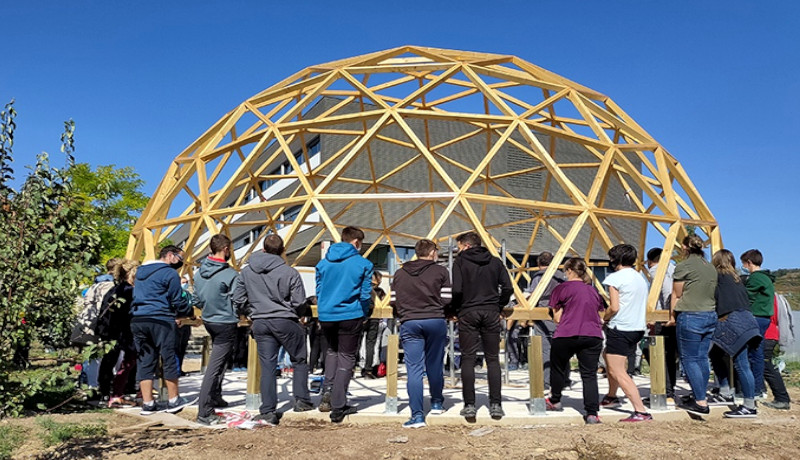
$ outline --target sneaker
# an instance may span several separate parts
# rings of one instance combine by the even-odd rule
[[[140,415],[145,416],[151,415],[162,411],[157,402],[152,400],[150,403],[143,403],[141,408]]]
[[[331,392],[326,392],[322,394],[321,401],[318,407],[319,412],[331,412],[332,408],[331,403]]]
[[[497,403],[493,403],[495,404],[490,404],[489,413],[490,413],[490,417],[494,420],[498,420],[502,419],[505,415],[505,413],[503,409],[502,408],[501,404]]]
[[[600,424],[602,423],[599,416],[597,415],[588,415],[584,417],[585,423],[585,424],[589,425],[596,424]]]
[[[213,403],[213,407],[218,408],[226,408],[230,405],[229,404],[228,402],[221,398],[216,400]]]
[[[757,409],[749,409],[742,405],[741,405],[732,411],[728,411],[723,414],[723,417],[728,418],[757,418]]]
[[[515,371],[519,369],[519,366],[516,364],[509,364],[508,366],[508,370],[511,371]]]
[[[431,408],[429,413],[432,414],[436,415],[443,414],[445,411],[444,407],[442,402],[432,402],[431,404]]]
[[[357,407],[346,405],[340,409],[335,409],[331,410],[330,416],[331,422],[336,423],[341,423],[347,415],[348,416],[357,413]]]
[[[373,372],[369,371],[363,371],[361,374],[362,378],[369,380],[373,380],[378,378]]]
[[[635,412],[628,417],[618,420],[621,422],[637,422],[652,421],[653,419],[652,415],[648,413]]]
[[[273,412],[268,412],[270,413],[256,415],[251,421],[255,422],[260,425],[271,426],[278,426],[282,417],[283,413]]]
[[[561,412],[564,410],[561,402],[553,402],[549,399],[551,398],[546,398],[545,401],[546,407],[546,411],[552,411]]]
[[[708,406],[703,406],[699,405],[696,401],[692,401],[689,403],[684,403],[681,408],[692,414],[703,416],[707,415],[711,412]]]
[[[765,392],[761,392],[763,393],[757,394],[755,396],[755,400],[761,402],[766,401],[768,398],[768,394]]]
[[[302,412],[309,411],[314,409],[313,403],[309,401],[297,400],[294,405],[293,411],[296,412]]]
[[[477,415],[477,410],[475,404],[466,404],[460,412],[460,415],[469,421],[474,421]]]
[[[193,400],[188,400],[190,399],[178,395],[176,402],[169,401],[165,412],[174,414],[179,412],[185,407],[196,403],[198,398],[194,398]]]
[[[413,417],[401,425],[404,428],[418,428],[427,427],[423,416],[419,416],[417,417]]]
[[[771,401],[767,401],[762,403],[765,407],[776,410],[789,410],[790,408],[790,403],[788,402]]]
[[[607,395],[603,397],[600,403],[601,407],[606,408],[616,408],[622,406],[621,401],[619,397],[612,397]]]
[[[220,425],[225,423],[225,418],[213,413],[205,417],[198,415],[196,422],[203,425],[207,426],[211,426]]]
[[[709,405],[731,405],[734,403],[734,399],[733,395],[725,395],[721,393],[712,393],[707,396],[707,401]]]

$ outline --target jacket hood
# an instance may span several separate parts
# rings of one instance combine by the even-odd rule
[[[114,279],[113,275],[109,274],[104,274],[96,277],[95,278],[94,282],[97,283],[110,281],[114,281]]]
[[[158,261],[160,262],[148,263],[142,265],[137,269],[136,276],[136,280],[146,280],[155,273],[160,271],[164,269],[172,269],[168,264]]]
[[[206,258],[202,263],[198,271],[200,276],[205,279],[209,279],[219,272],[224,270],[229,267],[228,262],[221,262],[213,260]]]
[[[761,273],[765,275],[774,283],[776,278],[774,274],[767,270],[757,270],[757,271],[753,273]]]
[[[262,274],[269,273],[281,265],[285,265],[285,261],[280,256],[263,252],[255,252],[250,256],[249,265],[254,272]]]
[[[557,269],[553,276],[553,279],[556,279],[562,281],[566,281],[566,275],[559,269]],[[546,273],[546,269],[542,269],[544,270],[539,270],[532,275],[534,277],[538,276],[542,276]]]
[[[410,275],[415,277],[419,276],[423,273],[430,267],[437,263],[431,260],[419,259],[407,262],[400,268]]]
[[[462,257],[466,260],[473,263],[482,266],[487,265],[492,261],[493,257],[486,247],[475,247],[464,250],[459,256]]]
[[[330,246],[326,255],[326,260],[333,262],[341,262],[351,257],[360,255],[358,251],[351,243],[339,242],[341,243],[336,243]]]

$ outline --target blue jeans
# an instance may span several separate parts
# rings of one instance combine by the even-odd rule
[[[755,397],[756,387],[754,376],[750,366],[749,359],[750,350],[752,350],[758,347],[763,347],[760,341],[758,346],[749,344],[733,357],[734,365],[739,382],[738,382],[745,399],[752,399]]]
[[[407,373],[407,389],[412,418],[423,417],[423,372],[427,373],[431,402],[444,402],[443,393],[444,378],[443,371],[443,363],[445,348],[447,341],[447,329],[445,319],[406,320],[401,324],[400,333]]]
[[[677,318],[677,337],[681,362],[686,374],[696,401],[705,401],[707,386],[710,374],[709,361],[708,355],[710,350],[711,342],[717,321],[716,311],[708,312],[680,312]]]
[[[760,394],[766,391],[764,380],[764,340],[762,340],[757,347],[752,348],[748,348],[748,357],[753,376],[755,383],[755,393]],[[770,317],[764,317],[756,316],[755,319],[759,326],[759,330],[762,337],[763,337],[770,323]]]

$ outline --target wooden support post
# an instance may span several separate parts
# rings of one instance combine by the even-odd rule
[[[246,410],[258,410],[261,404],[260,383],[262,369],[258,358],[257,345],[255,341],[252,337],[248,337],[248,359],[247,378],[246,401]],[[268,372],[274,372],[274,370],[265,370]]]
[[[387,387],[386,392],[385,409],[385,413],[396,414],[398,411],[398,398],[397,394],[398,368],[399,344],[399,336],[395,333],[388,336],[386,383]]]
[[[546,407],[544,393],[544,372],[542,346],[542,336],[538,335],[531,335],[528,351],[530,392],[529,411],[529,415],[546,415]]]
[[[201,374],[205,374],[208,366],[210,357],[211,349],[211,338],[212,337],[208,336],[203,337],[203,342],[201,356],[201,366],[200,370]]]
[[[653,410],[667,410],[666,395],[666,370],[665,359],[664,336],[651,336],[649,340],[650,370],[651,387],[650,400],[650,408]]]

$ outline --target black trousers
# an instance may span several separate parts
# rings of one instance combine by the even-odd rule
[[[772,361],[774,355],[774,351],[778,343],[776,340],[765,340],[764,345],[764,377],[772,392],[776,402],[781,402],[790,403],[790,398],[779,370],[775,367]]]
[[[178,360],[179,371],[182,370],[182,366],[183,362],[188,346],[191,336],[191,326],[182,326],[177,328],[176,347],[176,353]]]
[[[312,371],[316,368],[324,369],[326,352],[328,347],[327,341],[324,335],[319,322],[317,319],[313,319],[308,325],[308,329],[310,345],[309,367]]]
[[[490,404],[500,404],[502,399],[501,394],[501,372],[499,362],[499,348],[501,335],[505,329],[505,320],[501,320],[499,310],[486,310],[470,309],[458,315],[459,335],[459,340],[462,356],[461,361],[462,391],[464,404],[475,404],[475,362],[478,351],[482,348],[487,366]]]
[[[377,342],[378,334],[380,327],[380,319],[374,319],[370,318],[365,321],[364,329],[365,345],[365,364],[362,372],[373,372],[374,362],[375,347]]]
[[[341,409],[347,404],[347,390],[352,377],[361,334],[364,322],[363,317],[350,320],[329,322],[321,322],[323,332],[328,342],[328,347],[325,364],[325,391],[331,391],[331,405],[333,409]]]
[[[583,391],[584,408],[587,415],[597,415],[599,410],[599,392],[597,382],[597,372],[599,359],[603,346],[603,341],[600,337],[575,336],[554,338],[550,354],[551,368],[550,379],[551,395],[550,400],[554,403],[560,402],[563,388],[569,377],[570,369],[570,360],[573,356],[577,356],[582,383]]]
[[[216,402],[222,399],[222,385],[227,364],[233,351],[233,346],[235,342],[237,325],[233,323],[228,324],[204,322],[204,325],[212,340],[212,348],[208,364],[202,382],[199,399],[198,416],[207,417],[214,413],[214,407]]]

